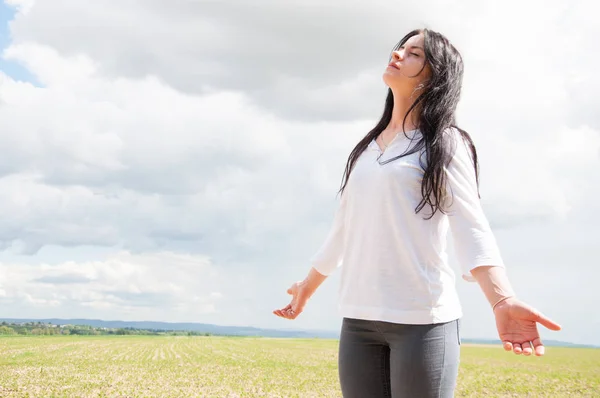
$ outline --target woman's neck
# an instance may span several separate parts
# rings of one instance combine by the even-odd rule
[[[416,114],[417,109],[413,109],[406,118],[406,121],[404,122],[406,114],[414,102],[414,98],[405,97],[394,95],[394,105],[391,119],[387,126],[386,130],[396,133],[407,132],[416,129],[418,121]]]

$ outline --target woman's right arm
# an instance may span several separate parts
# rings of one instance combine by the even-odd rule
[[[303,310],[306,303],[328,276],[334,272],[342,264],[344,241],[344,226],[346,203],[344,194],[343,193],[331,227],[327,237],[324,243],[311,260],[312,267],[304,280],[294,283],[286,292],[293,296],[291,302],[283,308],[272,311],[276,315],[288,319],[295,319]]]
[[[320,248],[311,259],[312,267],[322,275],[327,276],[331,275],[341,265],[343,258],[345,222],[346,216],[346,198],[345,193],[342,193],[339,205],[335,213],[333,222],[331,226],[328,234],[324,242]]]

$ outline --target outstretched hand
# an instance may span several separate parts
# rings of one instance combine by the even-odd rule
[[[307,290],[306,285],[302,282],[295,282],[287,291],[288,294],[292,295],[292,299],[290,303],[286,306],[280,309],[274,310],[272,313],[280,317],[292,320],[296,318],[303,310],[310,296],[310,292]]]
[[[509,298],[498,304],[494,310],[497,329],[505,351],[512,351],[518,355],[523,354],[528,356],[533,353],[537,356],[544,355],[544,348],[537,327],[537,322],[551,330],[557,331],[561,329],[561,326],[548,318],[535,309],[524,303],[514,298]]]

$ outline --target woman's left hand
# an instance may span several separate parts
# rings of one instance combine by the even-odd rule
[[[516,354],[530,355],[534,352],[536,356],[544,355],[544,347],[541,341],[537,327],[537,322],[551,330],[557,331],[561,329],[561,326],[548,318],[535,309],[515,298],[508,298],[497,305],[494,310],[497,329],[501,340],[506,351],[512,351]]]

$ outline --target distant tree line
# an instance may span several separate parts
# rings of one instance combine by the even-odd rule
[[[167,336],[210,336],[211,333],[200,332],[196,331],[179,331],[156,329],[140,329],[128,327],[120,328],[95,327],[87,325],[57,325],[50,323],[35,322],[11,323],[5,321],[0,323],[0,335],[144,335]]]

